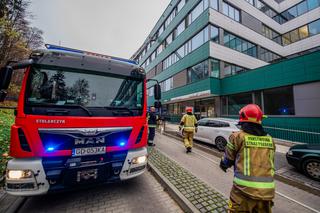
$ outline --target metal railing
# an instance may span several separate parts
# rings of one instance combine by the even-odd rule
[[[268,126],[264,126],[264,128],[272,137],[281,139],[294,142],[300,142],[310,144],[320,144],[320,128],[302,128],[304,127],[290,129],[286,127]]]

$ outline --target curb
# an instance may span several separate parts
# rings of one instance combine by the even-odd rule
[[[192,203],[185,198],[179,191],[179,190],[174,187],[173,184],[170,183],[168,179],[163,176],[160,172],[152,163],[148,162],[148,168],[149,170],[158,181],[164,188],[165,192],[166,190],[170,196],[174,199],[184,212],[191,213],[195,212],[199,213],[200,211],[194,207]]]
[[[281,175],[276,172],[275,173],[274,178],[277,180],[292,186],[303,190],[318,196],[320,196],[320,189],[316,188],[306,184],[303,182],[291,179],[287,177]],[[199,149],[200,150],[208,153],[220,158],[223,156],[223,153],[222,153],[218,151],[201,146],[196,143],[194,143],[194,147]],[[181,141],[181,137],[178,136],[173,133],[167,132],[163,132],[163,135],[173,138],[177,140]]]

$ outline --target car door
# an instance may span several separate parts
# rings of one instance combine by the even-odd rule
[[[204,119],[198,121],[198,131],[195,133],[194,138],[198,140],[203,141],[203,137],[205,129],[205,128],[207,121],[208,120],[202,120]]]
[[[204,137],[208,143],[214,144],[215,139],[218,135],[219,137],[221,125],[219,121],[213,120],[209,120],[206,125],[206,130],[204,132]]]

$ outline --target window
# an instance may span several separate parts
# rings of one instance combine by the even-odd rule
[[[238,10],[230,5],[224,2],[223,3],[223,13],[232,19],[238,22],[240,21],[240,14],[239,10]]]
[[[282,58],[278,55],[266,49],[261,47],[260,56],[259,58],[264,61],[269,62],[274,62],[274,61],[279,59]]]
[[[253,103],[252,98],[252,94],[250,93],[242,93],[244,94],[230,95],[228,98],[228,114],[231,115],[238,115],[241,108],[249,104]]]
[[[166,45],[168,45],[174,40],[172,38],[173,34],[172,33],[170,34],[169,35],[166,40]]]
[[[203,32],[201,30],[201,32],[197,34],[197,35],[193,37],[191,41],[192,41],[192,51],[193,51],[199,47],[204,43],[203,38],[204,40],[203,36]]]
[[[211,41],[218,43],[219,41],[219,30],[218,28],[211,25],[210,26],[210,35]]]
[[[182,9],[185,4],[185,0],[180,0],[180,1],[177,6],[177,12],[178,12]]]
[[[183,58],[185,56],[184,53],[184,45],[182,46],[176,51],[177,53],[178,58]]]
[[[160,36],[164,30],[164,25],[160,25],[162,26],[160,27],[158,33],[159,31],[158,35]]]
[[[220,74],[220,64],[219,60],[213,59],[209,59],[211,73],[210,76],[212,77],[219,78]]]
[[[299,35],[300,39],[303,39],[308,37],[309,35],[308,26],[307,25],[300,28],[299,29]]]
[[[216,10],[218,10],[218,0],[210,0],[210,7]]]
[[[307,0],[308,8],[310,10],[314,9],[315,8],[320,6],[320,1],[316,0]]]
[[[245,0],[252,5],[254,5],[254,4],[253,0]]]
[[[204,61],[192,67],[187,70],[187,83],[192,83],[203,79],[208,78],[208,61]]]
[[[176,37],[182,33],[185,29],[185,20],[184,20],[178,25],[176,33]]]
[[[291,87],[281,87],[283,88],[279,88],[267,90],[263,91],[264,105],[264,110],[267,115],[294,115],[294,105],[293,92],[293,88]]]
[[[199,16],[200,16],[203,11],[203,1],[202,1],[192,10],[191,15],[191,23]]]
[[[291,42],[293,43],[300,40],[299,38],[299,34],[298,29],[291,31],[290,34]]]
[[[297,5],[297,9],[298,15],[299,16],[307,12],[308,10],[307,3],[308,2],[305,1],[301,2],[301,3]]]
[[[230,64],[226,62],[224,64],[224,74],[225,78],[227,76],[238,74],[247,70],[247,69],[244,68],[236,65]]]
[[[232,34],[225,31],[224,36],[224,45],[232,49],[234,49],[245,54],[249,55],[253,57],[257,57],[257,47],[256,45],[241,38],[237,37]]]
[[[310,36],[315,35],[320,33],[320,19],[314,22],[309,24],[309,30]]]

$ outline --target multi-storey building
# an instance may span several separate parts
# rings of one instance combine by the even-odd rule
[[[279,135],[292,130],[302,130],[310,135],[320,138],[320,134],[311,135],[320,131],[320,0],[172,0],[138,51],[132,57],[147,71],[147,78],[157,79],[161,84],[163,109],[170,117],[171,121],[178,121],[187,106],[192,106],[196,115],[200,117],[212,117],[216,116],[231,117],[237,116],[239,109],[250,102],[260,105],[269,118],[263,122]],[[153,104],[153,93],[150,82],[148,93],[148,104]],[[287,139],[300,140],[294,133],[286,136],[279,136]]]

